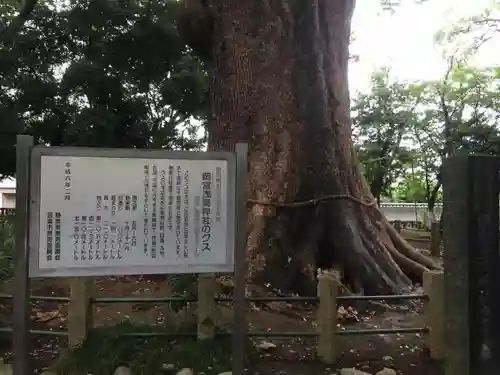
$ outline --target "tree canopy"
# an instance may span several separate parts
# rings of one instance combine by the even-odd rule
[[[488,42],[499,35],[500,31],[500,2],[493,0],[488,6],[480,11],[462,18],[439,31],[435,37],[436,41],[441,45],[448,54],[459,56],[466,59],[473,55]]]
[[[500,150],[500,136],[498,122],[500,116],[499,87],[500,71],[498,67],[485,68],[481,69],[451,60],[448,71],[441,79],[433,81],[411,82],[398,82],[386,68],[374,73],[370,90],[354,99],[353,112],[354,132],[359,157],[372,192],[376,198],[401,199],[403,185],[408,189],[410,185],[424,187],[418,195],[412,194],[415,200],[429,203],[430,210],[438,198],[441,185],[440,165],[445,158],[457,153],[477,153],[498,154]],[[408,182],[420,180],[416,185]],[[408,194],[403,200],[410,199]]]
[[[74,0],[68,3],[41,1],[23,17],[23,12],[30,2],[24,2],[23,6],[16,1],[2,2],[0,32],[0,123],[0,175],[12,175],[14,171],[14,146],[16,133],[30,133],[41,144],[115,147],[192,149],[202,147],[203,128],[208,112],[208,87],[209,77],[204,64],[185,44],[177,30],[174,18],[177,2],[165,0],[126,2]]]

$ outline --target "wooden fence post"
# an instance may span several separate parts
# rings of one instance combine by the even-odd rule
[[[3,359],[4,358],[0,359],[0,375],[13,375],[13,370],[12,365],[8,364],[5,364]]]
[[[446,354],[445,339],[445,325],[446,321],[445,317],[444,298],[444,273],[441,271],[429,271],[424,273],[423,278],[423,282],[424,290],[428,297],[424,312],[425,324],[429,331],[427,335],[427,346],[429,350],[431,359],[440,360],[444,359]]]
[[[435,257],[439,257],[441,252],[440,250],[441,248],[441,234],[440,223],[437,221],[433,221],[431,224],[431,231],[430,235],[431,243],[431,249],[430,247],[431,256]]]
[[[197,321],[198,321],[197,328],[198,339],[203,340],[210,339],[214,339],[215,335],[216,307],[215,297],[216,287],[216,281],[213,275],[207,274],[209,275],[199,275],[198,280],[198,298]]]
[[[84,342],[88,335],[89,331],[93,326],[92,311],[92,295],[93,279],[81,277],[70,278],[70,299],[68,309],[68,343],[70,347],[75,347],[80,345]]]
[[[336,332],[337,326],[337,305],[336,301],[339,287],[339,275],[333,272],[322,273],[318,277],[318,291],[319,303],[317,312],[318,326],[318,340],[317,355],[325,364],[332,364],[336,362],[337,350]]]

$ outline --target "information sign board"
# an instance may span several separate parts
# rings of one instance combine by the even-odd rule
[[[30,277],[77,276],[103,276],[108,275],[234,272],[236,161],[234,153],[218,152],[180,152],[149,150],[107,150],[87,148],[47,147],[35,147],[32,152],[30,206]]]

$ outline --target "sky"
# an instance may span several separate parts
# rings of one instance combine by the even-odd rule
[[[402,4],[396,8],[394,13],[382,12],[378,0],[357,0],[353,21],[353,30],[355,41],[351,47],[352,53],[359,55],[359,62],[351,64],[349,76],[351,93],[355,95],[358,91],[366,91],[368,87],[371,73],[376,69],[383,66],[389,66],[396,77],[410,81],[436,79],[443,76],[447,68],[446,60],[442,56],[442,52],[434,45],[434,36],[439,30],[451,25],[458,19],[480,13],[491,3],[498,0],[429,0],[420,5],[412,0],[402,0]],[[482,48],[472,62],[474,65],[483,66],[500,64],[500,37],[496,37]]]

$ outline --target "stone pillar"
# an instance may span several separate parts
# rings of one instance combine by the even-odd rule
[[[89,332],[93,325],[92,314],[92,298],[93,278],[75,277],[70,280],[70,300],[68,308],[68,343],[70,347],[75,347],[81,345],[87,337]]]
[[[216,282],[214,275],[199,275],[198,282],[198,308],[197,312],[198,322],[197,330],[198,334],[198,339],[213,339],[215,336],[215,322],[216,304],[215,300]]]
[[[445,161],[443,168],[444,211],[447,216],[444,226],[444,249],[445,299],[447,319],[446,331],[447,361],[445,368],[445,375],[472,375],[500,373],[500,329],[498,316],[500,316],[500,299],[498,293],[500,281],[499,232],[499,207],[498,203],[500,158],[480,155],[458,155]]]
[[[332,272],[329,272],[318,275],[318,290],[319,302],[317,314],[318,326],[318,345],[317,352],[318,356],[323,363],[330,364],[335,363],[337,355],[337,342],[336,338],[337,322],[337,306],[336,299],[338,294],[339,284],[339,278],[337,274]]]

